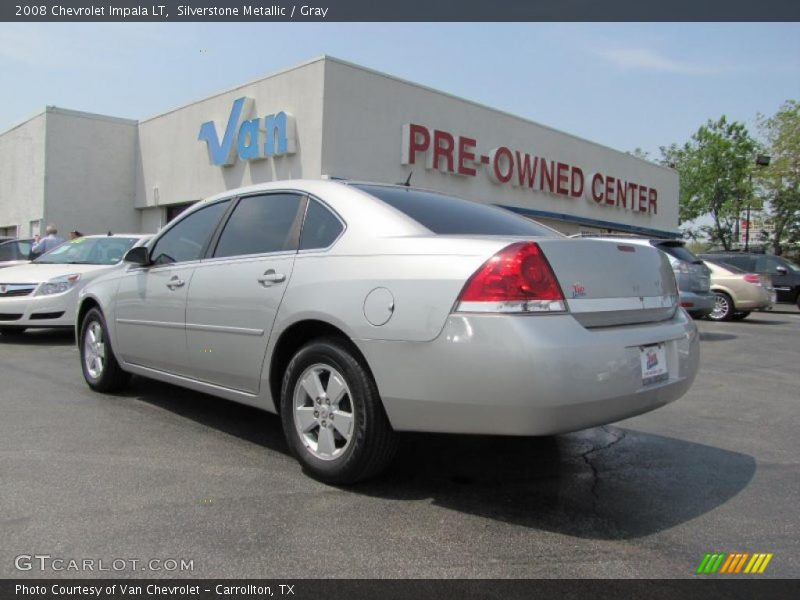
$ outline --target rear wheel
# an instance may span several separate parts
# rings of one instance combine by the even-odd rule
[[[12,326],[4,326],[0,328],[0,335],[7,336],[15,336],[23,334],[26,330],[26,327]]]
[[[101,392],[112,392],[123,388],[130,381],[130,375],[121,369],[114,355],[111,345],[105,320],[99,309],[93,308],[86,315],[81,325],[79,340],[79,346],[82,368],[85,380],[93,390]]]
[[[732,319],[733,320],[742,320],[748,317],[751,313],[750,311],[741,311],[743,312],[738,312],[733,314]]]
[[[346,343],[334,338],[325,338],[311,342],[299,350],[288,366],[283,379],[281,397],[281,413],[284,432],[291,450],[311,476],[324,482],[334,484],[351,484],[375,475],[387,465],[393,457],[396,449],[396,438],[384,410],[374,380],[359,357]]]
[[[708,316],[709,319],[717,321],[730,320],[735,312],[735,307],[732,298],[727,294],[723,292],[714,292],[715,298],[715,303],[714,308]]]

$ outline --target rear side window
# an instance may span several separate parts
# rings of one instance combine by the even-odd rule
[[[269,194],[242,198],[237,205],[227,223],[220,237],[214,256],[221,257],[258,254],[296,250],[302,216],[299,210],[301,203],[301,197],[294,194]]]
[[[533,237],[557,237],[559,234],[544,226],[506,210],[441,194],[407,188],[360,184],[353,186],[392,206],[436,234],[507,235]]]
[[[326,248],[332,244],[342,232],[344,227],[337,217],[329,210],[317,201],[312,199],[309,203],[301,236],[300,245],[300,250]]]
[[[152,259],[155,264],[165,264],[195,260],[199,259],[209,238],[227,209],[230,201],[226,200],[208,206],[193,212],[179,221],[160,237],[153,248],[151,254]]]
[[[662,251],[679,260],[689,263],[696,263],[701,262],[699,258],[681,244],[666,242],[653,241],[651,244]]]
[[[728,256],[720,257],[718,261],[732,265],[746,271],[751,271],[755,270],[755,262],[753,258],[748,256]]]

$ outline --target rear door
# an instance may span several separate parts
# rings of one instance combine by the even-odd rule
[[[756,262],[756,270],[760,273],[766,273],[770,277],[776,293],[777,301],[782,302],[795,302],[795,275],[791,268],[787,267],[777,257],[770,255],[762,255],[757,257]],[[778,271],[778,267],[783,267],[783,272]]]
[[[253,195],[240,198],[208,255],[196,268],[189,287],[186,325],[191,376],[204,382],[251,393],[258,393],[262,367],[271,330],[294,266],[306,201],[302,194],[285,192]]]

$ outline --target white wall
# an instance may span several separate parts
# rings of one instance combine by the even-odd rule
[[[403,181],[413,169],[412,184],[455,194],[472,200],[578,216],[595,220],[620,222],[633,226],[668,231],[678,231],[678,177],[675,172],[600,145],[522,119],[435,91],[329,58],[325,63],[325,99],[322,172],[329,175],[391,183]],[[633,213],[614,206],[599,205],[587,198],[566,198],[553,194],[492,182],[484,168],[479,166],[477,176],[460,176],[427,169],[422,165],[401,165],[402,126],[407,123],[416,123],[476,139],[478,155],[488,153],[492,148],[503,146],[581,167],[587,178],[595,172],[602,172],[658,189],[658,214]]]
[[[46,161],[47,171],[45,194],[45,223],[54,223],[59,229],[59,233],[65,237],[68,231],[76,229],[85,234],[112,232],[139,232],[140,220],[134,207],[135,159],[137,129],[135,121],[52,108],[47,109]]]
[[[244,85],[198,102],[141,122],[139,126],[139,138],[136,207],[156,206],[194,201],[227,190],[250,184],[282,179],[320,176],[324,61],[318,60],[258,81]],[[246,162],[239,160],[232,166],[224,167],[210,164],[206,144],[198,140],[201,124],[215,120],[219,139],[223,136],[233,102],[241,96],[256,99],[251,119],[283,111],[294,115],[296,124],[297,154]]]
[[[44,211],[45,128],[46,117],[44,112],[0,135],[0,202],[0,227],[17,226],[18,236],[28,236],[30,220],[43,219]]]

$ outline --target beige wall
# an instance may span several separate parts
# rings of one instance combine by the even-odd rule
[[[18,226],[18,236],[28,236],[30,220],[43,219],[44,213],[45,123],[46,117],[44,112],[0,135],[0,212],[0,227]]]
[[[673,232],[678,230],[678,176],[676,172],[577,137],[439,92],[329,58],[325,63],[325,107],[322,172],[329,175],[383,182],[402,182],[413,169],[412,184],[462,196],[477,201],[570,215],[596,220],[621,222],[628,225]],[[476,176],[451,175],[419,165],[401,165],[402,125],[414,123],[477,139],[477,154],[487,154],[493,148],[501,146],[581,167],[587,178],[596,171],[658,189],[658,214],[633,213],[616,207],[600,205],[587,198],[566,198],[554,194],[492,182],[485,167],[478,166]]]
[[[250,84],[245,85],[140,123],[136,196],[136,207],[151,207],[197,200],[227,190],[250,184],[290,178],[320,178],[323,87],[323,61],[315,61]],[[223,167],[210,164],[206,144],[197,139],[203,122],[215,121],[219,138],[223,136],[233,102],[241,96],[256,99],[251,117],[261,117],[283,111],[294,115],[296,124],[297,154],[246,162],[238,159],[232,166]]]
[[[61,234],[66,235],[68,231],[76,229],[86,234],[111,232],[139,232],[140,220],[134,205],[135,179],[136,121],[127,120],[51,108],[47,112],[47,131],[46,154],[47,176],[45,187],[45,222],[57,224]]]

